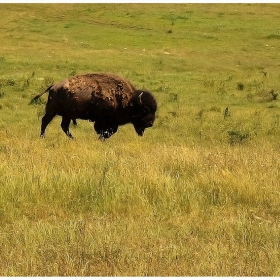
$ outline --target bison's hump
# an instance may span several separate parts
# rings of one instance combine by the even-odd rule
[[[115,106],[115,104],[119,104],[123,107],[127,106],[135,90],[135,89],[131,83],[125,79],[111,74],[101,73],[94,73],[92,74],[80,75],[73,77],[68,80],[68,91],[72,93],[86,91],[90,91],[93,99],[101,99],[106,102],[110,103],[111,106]]]

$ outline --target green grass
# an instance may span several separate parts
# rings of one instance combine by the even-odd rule
[[[279,187],[280,177],[279,144],[280,128],[279,97],[270,93],[279,94],[279,4],[40,4],[1,4],[0,33],[0,199],[0,276],[260,276],[279,276],[280,241],[279,236]],[[157,99],[159,107],[154,127],[147,129],[143,138],[137,136],[132,125],[121,126],[117,133],[104,143],[100,142],[90,122],[78,120],[78,127],[70,126],[76,140],[70,141],[60,129],[60,117],[55,118],[46,131],[46,139],[39,139],[41,118],[44,113],[46,97],[41,98],[43,103],[30,105],[30,99],[53,83],[74,75],[98,71],[114,73],[127,78],[137,87],[149,89]]]

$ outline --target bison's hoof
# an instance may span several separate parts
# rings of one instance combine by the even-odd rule
[[[99,140],[103,142],[105,141],[105,139],[103,135],[100,135],[98,139]]]

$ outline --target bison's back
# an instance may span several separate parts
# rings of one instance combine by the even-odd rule
[[[114,118],[127,119],[127,110],[132,97],[135,92],[134,86],[127,80],[111,74],[101,73],[80,75],[67,79],[55,84],[50,88],[47,106],[47,111],[53,111],[62,116],[66,116],[73,119],[74,118],[88,119],[95,121],[105,116],[109,118]]]
[[[68,80],[68,90],[73,93],[86,92],[91,92],[92,103],[106,103],[110,107],[114,107],[119,106],[126,107],[132,96],[135,90],[134,86],[127,80],[111,74],[101,73],[94,73],[92,74],[80,75],[73,77]]]

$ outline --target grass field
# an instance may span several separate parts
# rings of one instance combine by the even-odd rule
[[[0,26],[0,276],[257,276],[280,276],[280,113],[279,92],[280,4],[1,4]],[[55,118],[46,131],[46,139],[39,138],[41,119],[44,113],[46,95],[41,104],[29,104],[32,97],[45,90],[48,85],[74,75],[99,71],[112,73],[128,78],[136,87],[149,89],[158,101],[158,112],[154,127],[147,129],[143,137],[138,137],[131,124],[120,127],[118,132],[105,142],[100,142],[90,122],[78,120],[78,127],[71,127],[75,140],[69,140],[60,128],[60,117]]]

